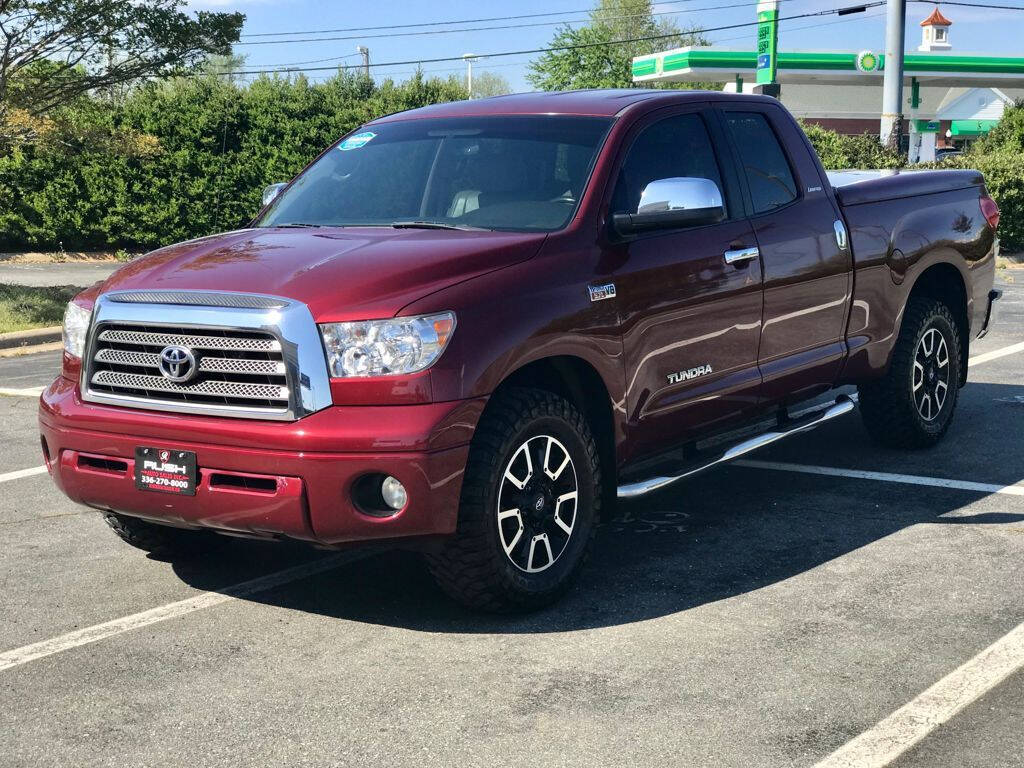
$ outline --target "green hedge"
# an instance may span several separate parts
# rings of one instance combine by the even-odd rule
[[[268,183],[290,179],[331,142],[369,119],[396,111],[465,97],[465,89],[455,80],[425,79],[418,76],[399,84],[388,81],[378,85],[366,78],[343,74],[316,85],[305,79],[261,78],[244,87],[213,77],[174,80],[141,88],[119,105],[91,104],[44,141],[14,149],[0,156],[0,249],[41,248],[87,249],[148,248],[245,225],[260,207],[260,193]],[[118,137],[135,137],[131,142],[114,140]]]
[[[906,163],[906,159],[901,153],[882,147],[877,138],[867,134],[856,136],[843,135],[826,129],[814,124],[802,123],[802,127],[818,154],[825,168],[829,170],[895,168],[903,167]]]

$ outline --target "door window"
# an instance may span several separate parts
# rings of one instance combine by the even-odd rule
[[[712,180],[722,191],[722,183],[711,140],[702,118],[696,114],[684,114],[664,119],[644,129],[634,141],[620,170],[612,200],[612,213],[636,213],[642,192],[650,182],[661,179],[680,177],[706,178]]]
[[[790,166],[775,134],[764,115],[760,113],[747,113],[730,112],[725,115],[730,134],[738,150],[750,191],[754,212],[763,213],[787,204],[797,198],[796,185]]]

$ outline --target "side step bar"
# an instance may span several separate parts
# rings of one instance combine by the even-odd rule
[[[731,461],[765,446],[796,434],[808,431],[826,422],[848,413],[854,409],[854,403],[847,395],[840,395],[834,404],[816,412],[809,414],[804,418],[790,422],[774,430],[763,433],[738,443],[712,458],[701,462],[671,476],[659,476],[640,481],[618,486],[617,495],[620,499],[636,498],[647,494],[726,462]]]

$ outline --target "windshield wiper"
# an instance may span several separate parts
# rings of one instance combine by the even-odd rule
[[[481,228],[464,225],[458,225],[441,222],[422,220],[414,220],[410,221],[400,221],[391,223],[391,227],[396,228],[409,228],[432,229],[470,231],[486,231]]]
[[[305,223],[284,223],[282,224],[275,224],[271,226],[281,228],[319,228],[323,226],[319,224]]]

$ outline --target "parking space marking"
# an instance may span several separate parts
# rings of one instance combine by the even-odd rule
[[[889,764],[959,712],[1024,666],[1024,623],[1013,630],[873,727],[861,734],[815,765],[815,768],[880,768]]]
[[[1001,494],[1017,496],[1024,496],[1024,485],[1018,484],[1005,486],[1000,485],[922,476],[871,471],[780,462],[775,462],[743,459],[735,461],[734,465],[743,467],[818,475],[843,477],[946,488],[973,491],[988,494]]]
[[[312,562],[289,568],[228,587],[218,592],[205,592],[190,598],[78,630],[43,641],[0,653],[0,672],[46,657],[143,627],[256,594],[366,558],[379,551],[375,550],[340,552]]]
[[[1022,342],[971,357],[968,361],[968,367],[973,366],[1012,354],[1019,352],[1024,351],[1024,342]]]
[[[0,388],[0,396],[13,396],[38,397],[41,395],[45,388],[44,386],[37,386],[39,387],[19,388]]]
[[[40,466],[0,474],[0,483],[14,480],[22,478],[46,473],[47,471],[45,464]]]

